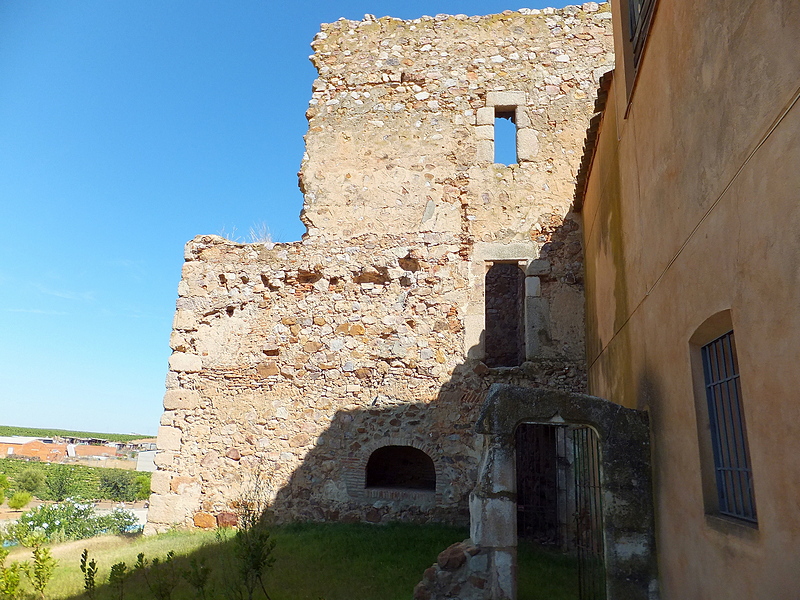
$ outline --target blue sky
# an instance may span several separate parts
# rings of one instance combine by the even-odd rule
[[[0,424],[150,434],[157,430],[169,353],[168,343],[185,242],[198,234],[219,233],[247,239],[249,229],[266,223],[276,241],[297,241],[305,231],[298,217],[302,204],[296,176],[303,150],[304,114],[316,73],[307,58],[319,24],[345,17],[360,20],[365,13],[410,18],[441,13],[487,14],[526,6],[532,8],[566,3],[431,0],[311,2],[164,0],[2,0],[0,12]]]

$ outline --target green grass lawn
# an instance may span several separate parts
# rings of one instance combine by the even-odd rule
[[[272,600],[409,600],[425,569],[435,562],[437,554],[451,544],[466,538],[469,534],[465,529],[439,525],[388,524],[384,526],[332,523],[328,524],[295,524],[274,528],[272,536],[276,543],[274,554],[276,561],[267,578],[267,588]],[[232,569],[230,543],[207,531],[183,531],[148,537],[102,537],[53,546],[53,554],[60,561],[56,573],[46,592],[47,599],[82,598],[83,581],[79,566],[81,552],[86,547],[99,566],[98,583],[106,583],[110,565],[124,560],[130,568],[135,562],[137,554],[142,551],[147,558],[164,557],[169,550],[175,550],[178,572],[188,567],[190,557],[201,559],[212,569],[212,589],[206,598],[226,598],[224,575]],[[520,600],[542,599],[563,600],[576,598],[574,560],[524,545],[520,549]],[[154,598],[138,572],[126,582],[125,600]],[[195,599],[194,591],[182,580],[172,596],[173,600]],[[103,600],[112,598],[111,590],[104,584],[97,588],[96,599]],[[28,558],[23,549],[16,549],[8,561]]]

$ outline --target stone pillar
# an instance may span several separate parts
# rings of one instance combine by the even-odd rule
[[[489,558],[489,578],[490,598],[516,600],[516,578],[517,511],[516,494],[515,457],[513,445],[503,441],[500,436],[487,436],[487,442],[479,470],[477,486],[470,496],[471,538],[474,544],[486,551]]]

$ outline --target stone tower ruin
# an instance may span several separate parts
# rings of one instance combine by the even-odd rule
[[[240,244],[215,236],[198,236],[187,244],[171,341],[172,346],[147,531],[156,532],[177,525],[213,526],[254,477],[261,477],[279,520],[401,520],[466,522],[480,452],[473,429],[486,391],[496,381],[579,393],[585,390],[582,259],[579,216],[570,211],[582,149],[600,75],[614,66],[608,5],[588,3],[581,7],[521,11],[478,17],[440,15],[407,21],[372,17],[323,25],[312,44],[318,76],[307,113],[309,124],[300,176],[307,233],[300,243]],[[516,162],[495,163],[495,130],[508,119],[514,124]]]

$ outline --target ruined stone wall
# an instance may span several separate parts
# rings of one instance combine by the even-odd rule
[[[467,497],[473,486],[479,452],[472,429],[485,392],[494,381],[583,392],[585,380],[580,222],[569,212],[583,136],[592,109],[591,90],[610,65],[610,22],[603,7],[589,2],[585,8],[516,12],[486,17],[444,16],[407,21],[371,18],[323,25],[313,45],[320,77],[314,84],[301,178],[307,234],[302,242],[272,245],[235,243],[215,236],[200,236],[188,243],[171,341],[172,349],[147,531],[160,531],[173,524],[213,525],[215,515],[224,514],[258,473],[278,519],[384,520],[397,519],[467,521]],[[517,263],[525,272],[525,362],[519,367],[490,369],[483,362],[484,275],[496,261]],[[371,452],[385,446],[413,446],[432,458],[436,472],[435,490],[365,488],[364,471]],[[494,112],[510,109],[516,113],[518,164],[492,164]]]

